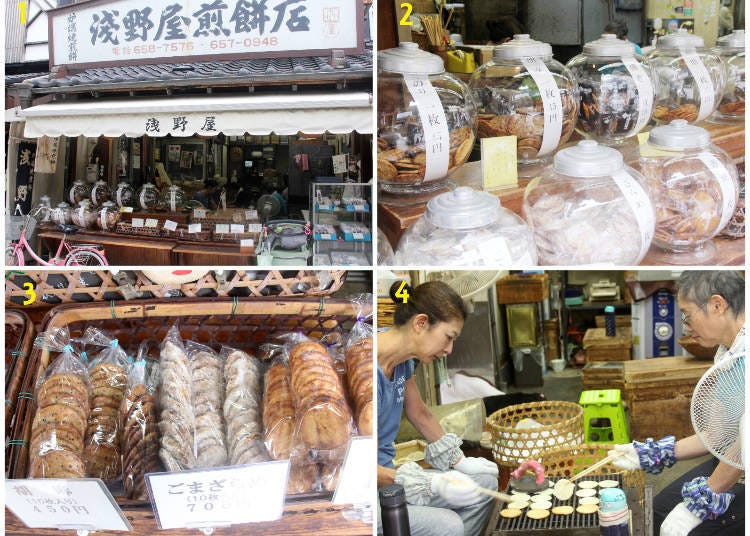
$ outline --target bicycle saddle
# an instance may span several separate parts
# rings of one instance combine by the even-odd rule
[[[66,234],[72,234],[76,233],[79,229],[80,228],[76,226],[71,224],[59,224],[57,227],[60,231]]]

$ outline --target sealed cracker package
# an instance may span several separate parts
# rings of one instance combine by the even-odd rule
[[[283,356],[276,356],[266,373],[264,381],[262,421],[263,427],[263,439],[268,453],[273,460],[290,460],[293,435],[296,427],[296,420],[291,389],[291,379],[288,364]],[[268,354],[278,353],[274,351]]]
[[[186,344],[191,380],[191,397],[195,426],[195,455],[197,468],[217,467],[226,465],[228,460],[223,405],[224,383],[223,362],[219,355],[209,347],[189,340]]]
[[[129,367],[129,359],[116,338],[94,327],[90,327],[83,333],[87,346],[104,347],[87,363],[91,388],[89,405],[90,409],[85,439],[84,460],[88,476],[94,478],[100,478],[106,481],[119,479],[122,473],[121,458],[121,442],[119,422],[119,409],[122,402],[128,381],[127,371]]]
[[[362,294],[349,298],[357,311],[357,320],[344,343],[347,381],[350,399],[353,407],[359,435],[372,435],[373,403],[373,331],[370,323],[372,316],[372,294]]]
[[[221,348],[220,356],[223,363],[224,392],[223,413],[226,426],[226,439],[228,462],[232,465],[250,464],[269,460],[263,440],[261,401],[262,396],[261,383],[263,375],[262,366],[259,360],[245,352],[225,346]]]
[[[187,355],[176,323],[170,329],[161,346],[160,359],[159,419],[158,423],[159,437],[159,456],[167,471],[177,471],[196,467],[194,448],[195,423],[191,398],[191,375]]]
[[[162,471],[162,467],[159,458],[159,447],[157,428],[156,384],[149,376],[145,354],[145,341],[139,350],[139,355],[128,372],[128,387],[120,409],[119,418],[122,441],[121,445],[123,460],[123,483],[126,496],[130,499],[144,500],[148,498],[144,477],[146,473]]]
[[[35,339],[34,346],[44,352],[60,352],[38,379],[35,388],[37,408],[32,425],[28,478],[82,478],[86,476],[83,454],[87,420],[89,415],[89,396],[90,386],[86,366],[78,357],[70,343],[70,336],[66,327],[56,330],[42,333]]]

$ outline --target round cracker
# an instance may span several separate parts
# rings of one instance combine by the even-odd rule
[[[531,509],[526,512],[526,516],[532,519],[539,520],[547,518],[550,514],[549,510],[542,509],[538,509],[534,508],[536,509]]]
[[[597,481],[587,480],[583,481],[582,481],[577,484],[579,488],[584,489],[591,489],[595,488],[599,485]]]
[[[574,512],[573,506],[567,505],[560,505],[562,506],[557,506],[551,509],[551,513],[557,515],[561,515],[565,516],[570,515]]]
[[[552,507],[552,503],[550,501],[544,500],[545,501],[540,500],[531,503],[531,508],[533,509],[537,509],[548,510]]]
[[[580,498],[585,497],[590,497],[596,495],[596,491],[592,489],[580,489],[575,492],[576,496]]]
[[[514,501],[507,504],[507,508],[514,509],[518,509],[522,510],[528,507],[529,506],[529,502],[523,501]]]
[[[583,498],[579,498],[578,503],[580,505],[595,505],[599,504],[600,500],[599,498],[595,497],[581,497]]]
[[[619,486],[619,482],[615,480],[603,480],[598,483],[598,485],[602,488],[612,488],[617,487]]]
[[[512,490],[511,495],[513,497],[514,501],[524,501],[529,502],[531,498],[528,494],[520,492],[513,492]]]
[[[598,510],[598,506],[593,504],[585,504],[577,507],[576,510],[579,514],[593,514],[597,512]]]
[[[500,511],[500,515],[505,518],[516,518],[522,515],[522,510],[513,508],[507,508]]]

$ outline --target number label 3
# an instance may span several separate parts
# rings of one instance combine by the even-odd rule
[[[405,12],[399,23],[400,25],[405,26],[412,26],[413,22],[408,20],[412,12],[413,8],[412,3],[401,3],[399,8],[405,9]]]
[[[25,294],[30,298],[22,302],[24,306],[33,304],[36,300],[37,296],[35,292],[33,283],[29,282],[24,282],[23,286],[25,290]]]

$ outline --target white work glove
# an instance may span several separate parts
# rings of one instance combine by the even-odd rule
[[[661,526],[660,531],[660,536],[686,536],[694,529],[702,523],[702,519],[698,518],[689,510],[685,504],[681,502],[668,514]]]
[[[479,503],[482,499],[480,494],[477,489],[477,484],[468,476],[455,470],[442,473],[438,473],[432,478],[431,485],[431,490],[433,494],[438,494],[448,503],[453,506],[460,507],[464,507]]]
[[[424,460],[434,468],[442,471],[446,471],[452,468],[463,456],[461,449],[462,441],[456,434],[450,433],[446,433],[442,437],[435,441],[428,444],[425,449]]]
[[[669,468],[676,463],[675,450],[675,436],[667,436],[657,441],[649,438],[644,442],[635,441],[630,444],[619,445],[615,445],[615,451],[625,452],[625,454],[613,460],[614,465],[623,469],[642,469],[651,474],[660,474],[665,467]]]
[[[455,470],[467,475],[489,474],[497,478],[499,475],[498,465],[484,458],[476,457],[462,457],[453,467]]]
[[[632,443],[625,444],[618,444],[614,446],[614,449],[609,451],[608,454],[612,454],[615,452],[622,452],[625,453],[616,458],[611,462],[614,466],[624,470],[637,470],[641,469],[638,455]]]

